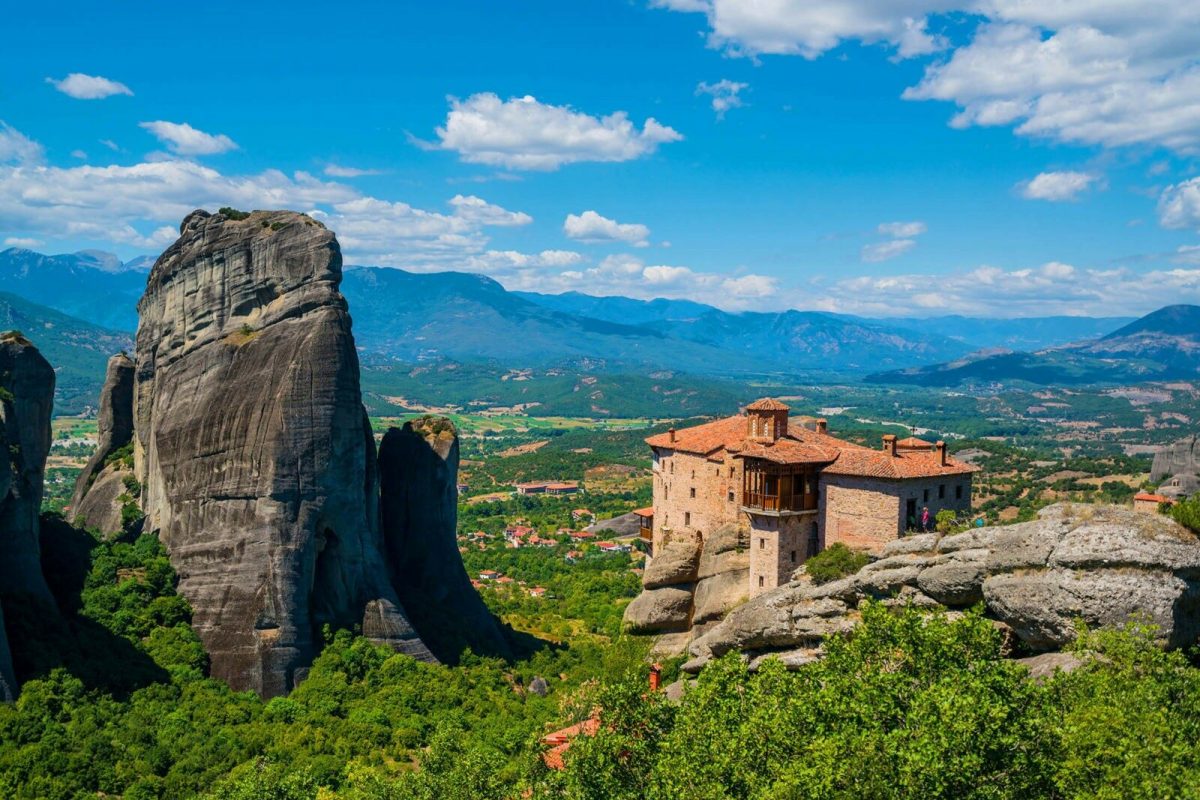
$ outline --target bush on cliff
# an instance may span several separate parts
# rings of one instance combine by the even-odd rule
[[[805,572],[812,580],[814,584],[824,584],[855,573],[869,562],[869,555],[856,551],[839,542],[834,544],[804,562]]]

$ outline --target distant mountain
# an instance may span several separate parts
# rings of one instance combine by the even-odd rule
[[[888,320],[893,324],[928,333],[937,334],[964,343],[973,349],[990,348],[1001,348],[1013,350],[1038,350],[1101,337],[1133,321],[1133,317],[1087,317],[1065,316],[1001,319],[970,317],[952,315],[925,319],[913,318],[899,318]]]
[[[136,304],[145,286],[147,266],[142,258],[124,265],[115,254],[98,251],[84,251],[72,254],[44,255],[26,249],[10,248],[0,252],[0,287],[31,301],[109,329],[135,331],[137,321]]]
[[[110,356],[123,350],[132,350],[132,336],[127,333],[108,330],[6,292],[0,292],[0,331],[19,330],[31,341],[54,367],[56,372],[55,412],[59,414],[74,414],[96,405],[103,382],[107,360]]]
[[[855,370],[877,365],[927,363],[967,353],[968,347],[941,336],[929,335],[881,323],[851,320],[817,312],[749,313],[735,314],[687,301],[639,301],[626,298],[592,298],[584,295],[536,296],[510,292],[488,277],[458,273],[414,274],[395,269],[357,268],[346,271],[342,289],[350,304],[356,337],[368,360],[381,358],[405,361],[438,358],[497,361],[514,366],[540,366],[587,358],[614,367],[645,367],[708,374],[737,375],[787,372],[798,370]]]
[[[984,352],[946,363],[883,372],[868,376],[867,381],[879,383],[910,383],[939,386],[967,383],[1023,381],[1038,384],[1122,383],[1153,380],[1200,379],[1200,305],[1173,305],[1148,314],[1100,338],[1032,352]]]

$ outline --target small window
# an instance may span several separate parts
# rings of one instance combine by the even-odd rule
[[[689,491],[690,493],[690,497],[695,499],[696,495],[696,491],[695,487],[691,487]]]
[[[673,474],[674,472],[674,464],[673,460],[669,463],[670,469],[670,473]]]
[[[796,552],[797,551],[794,550],[790,551],[790,558],[792,563],[796,563]]]
[[[961,500],[963,497],[963,486],[960,484],[955,487],[955,498]]]
[[[944,499],[946,495],[946,488],[945,484],[940,484],[938,488],[938,495],[939,499]]]
[[[765,549],[765,538],[761,537],[760,538],[760,549]]]
[[[731,478],[734,474],[734,467],[731,465],[729,468],[729,475]]]
[[[923,492],[923,502],[928,502],[930,497],[930,493],[929,489],[925,489]]]
[[[758,579],[758,585],[760,588],[764,587],[764,580],[765,580],[763,576],[759,576]]]
[[[694,481],[695,477],[695,470],[693,469],[691,475],[691,477]]]
[[[733,503],[735,498],[735,494],[733,490],[728,490],[727,496],[728,502]]]
[[[685,512],[684,517],[684,525],[686,526],[690,526],[690,512]]]

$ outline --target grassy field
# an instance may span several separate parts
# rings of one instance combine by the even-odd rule
[[[450,413],[442,415],[451,418],[461,435],[512,434],[535,433],[541,431],[589,430],[604,431],[638,430],[648,428],[655,424],[654,420],[643,418],[599,418],[554,416],[546,417],[535,417],[518,414],[494,414],[485,412],[470,414]],[[375,432],[380,433],[393,426],[398,427],[403,425],[405,421],[422,416],[420,413],[401,416],[382,416],[370,418]]]

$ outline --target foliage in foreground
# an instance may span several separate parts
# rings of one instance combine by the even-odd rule
[[[867,564],[870,559],[866,553],[853,550],[843,543],[837,542],[805,561],[805,572],[815,584],[824,584],[847,576],[856,572]]]

